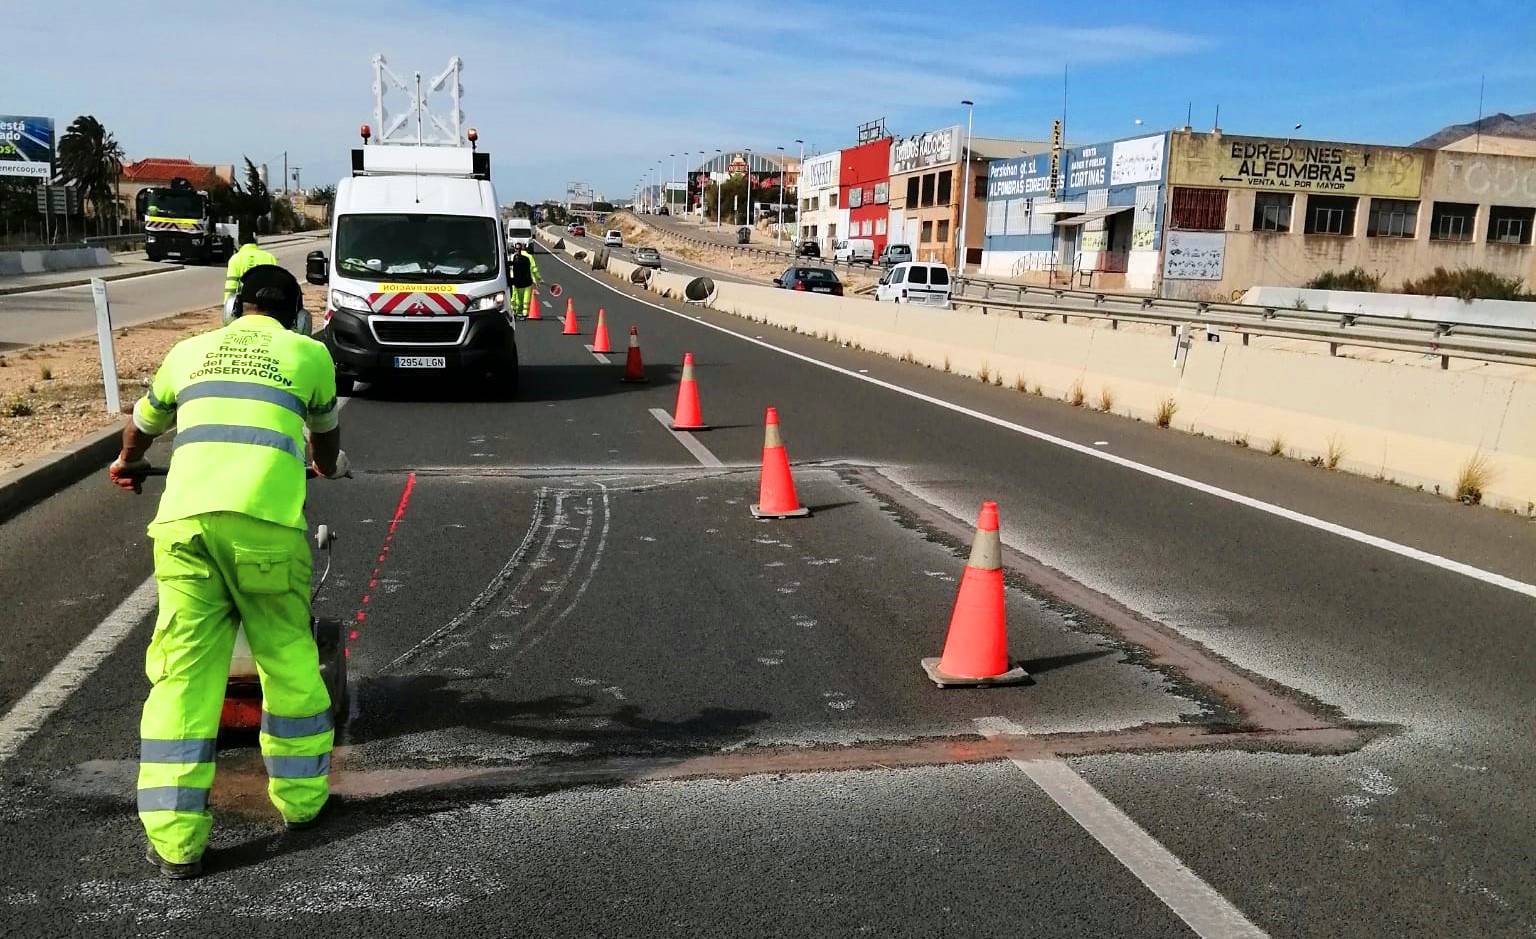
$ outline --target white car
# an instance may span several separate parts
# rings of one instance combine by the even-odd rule
[[[623,242],[621,230],[614,229],[606,231],[603,241],[605,247],[623,247]]]
[[[950,273],[946,265],[936,262],[909,261],[893,265],[879,280],[876,290],[876,300],[918,304],[948,309],[950,305],[951,287]]]

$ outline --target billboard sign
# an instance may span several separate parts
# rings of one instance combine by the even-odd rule
[[[804,163],[800,186],[801,190],[822,190],[838,187],[841,162],[841,151],[830,152],[807,158]]]
[[[53,119],[44,117],[0,115],[0,176],[14,176],[46,181],[51,178],[54,153],[54,130]]]
[[[987,200],[1001,200],[1046,196],[1056,188],[1052,184],[1054,161],[1050,154],[1039,154],[1018,158],[992,161],[988,167]]]
[[[1313,141],[1182,133],[1174,136],[1175,155],[1169,176],[1172,184],[1415,198],[1419,197],[1423,170],[1423,156],[1410,149],[1351,145]]]
[[[945,128],[896,140],[891,147],[890,173],[895,174],[954,163],[960,158],[959,137],[961,130],[958,124]]]

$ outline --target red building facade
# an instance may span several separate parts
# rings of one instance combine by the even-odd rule
[[[839,181],[839,203],[849,210],[849,224],[842,238],[867,238],[873,241],[875,256],[879,256],[887,241],[891,138],[883,137],[854,147],[843,149]]]

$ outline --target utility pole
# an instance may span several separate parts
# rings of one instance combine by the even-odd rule
[[[797,221],[796,226],[797,232],[795,240],[797,244],[804,241],[804,231],[802,221],[800,217],[800,206],[802,202],[799,191],[799,182],[803,180],[804,172],[805,140],[796,138],[795,143],[800,144],[800,160],[797,178]]]
[[[972,125],[974,110],[974,102],[964,99],[961,103],[968,107],[967,135],[965,148],[961,155],[961,167],[964,174],[963,180],[960,227],[957,243],[956,271],[958,275],[963,276],[966,259],[965,257],[971,171],[971,155]]]
[[[747,205],[746,224],[752,228],[752,192],[751,188],[752,182],[751,160],[752,152],[749,148],[744,148],[744,157],[746,165],[746,179]]]
[[[284,192],[286,195],[289,178],[288,155],[286,149],[283,153],[283,168]]]
[[[721,228],[723,211],[723,182],[717,182],[717,216],[716,225],[717,231]],[[722,154],[722,150],[717,148],[715,152],[718,156]],[[721,175],[729,175],[724,170],[723,164]],[[711,171],[711,178],[715,174]]]
[[[780,184],[775,244],[782,244],[785,185],[786,170],[785,163],[784,146],[777,146],[779,154]]]

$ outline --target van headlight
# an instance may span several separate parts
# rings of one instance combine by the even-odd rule
[[[330,293],[330,305],[332,309],[341,309],[364,313],[371,312],[368,302],[364,298],[342,291],[332,289]]]
[[[507,295],[504,291],[482,297],[473,301],[468,308],[468,312],[478,312],[499,311],[505,308],[507,300]]]

